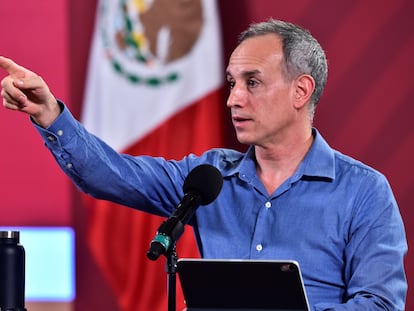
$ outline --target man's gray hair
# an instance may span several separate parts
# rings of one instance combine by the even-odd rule
[[[276,34],[282,40],[284,61],[282,70],[286,78],[291,80],[302,74],[307,74],[313,77],[315,81],[315,90],[311,97],[311,109],[312,115],[317,104],[323,92],[327,79],[328,67],[325,53],[316,39],[311,35],[309,31],[295,24],[273,19],[266,20],[268,21],[251,24],[248,29],[241,33],[239,37],[239,43],[249,38],[269,34]]]

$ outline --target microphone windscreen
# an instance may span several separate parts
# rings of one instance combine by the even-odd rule
[[[214,201],[220,192],[223,184],[223,178],[221,174],[218,169],[211,165],[207,164],[203,164],[196,167],[189,173],[184,182],[183,189],[184,193],[193,192],[201,196],[200,203],[202,205],[206,205]]]

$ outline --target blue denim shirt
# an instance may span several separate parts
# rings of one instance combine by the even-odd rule
[[[270,196],[256,174],[254,147],[244,153],[226,149],[213,149],[200,156],[190,155],[179,161],[143,156],[120,155],[100,140],[87,132],[72,116],[64,105],[59,118],[47,129],[36,127],[59,164],[65,172],[81,190],[98,198],[112,201],[157,215],[168,216],[173,212],[183,195],[182,187],[184,179],[193,168],[201,164],[211,164],[218,168],[224,179],[223,188],[217,199],[209,205],[198,208],[192,222],[201,255],[205,258],[263,259],[292,259],[299,262],[310,304],[314,310],[404,310],[407,287],[403,263],[407,247],[403,223],[391,189],[385,177],[373,169],[330,148],[317,130],[313,129],[314,139],[313,145],[295,173]]]

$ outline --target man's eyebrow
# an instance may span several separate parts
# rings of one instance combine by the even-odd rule
[[[245,71],[242,72],[241,75],[246,78],[249,77],[259,74],[260,74],[260,70],[256,69],[255,70],[251,70]],[[227,70],[226,73],[226,77],[232,77],[234,76],[230,73],[231,72]]]

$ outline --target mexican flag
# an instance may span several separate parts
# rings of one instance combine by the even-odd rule
[[[215,0],[192,0],[182,1],[160,0],[101,0],[98,5],[94,36],[91,48],[86,91],[81,120],[88,130],[101,138],[119,152],[128,154],[161,156],[167,159],[180,159],[188,153],[199,154],[210,148],[223,146],[223,120],[224,102],[222,97],[223,75],[221,41],[217,7]],[[89,246],[94,258],[117,298],[120,310],[167,310],[167,276],[165,270],[165,257],[154,262],[147,259],[146,253],[158,227],[164,219],[104,201],[87,198],[86,202],[92,213],[89,235]],[[187,227],[177,244],[178,257],[199,257],[191,227]],[[177,311],[184,307],[182,294],[178,285],[177,300]]]

